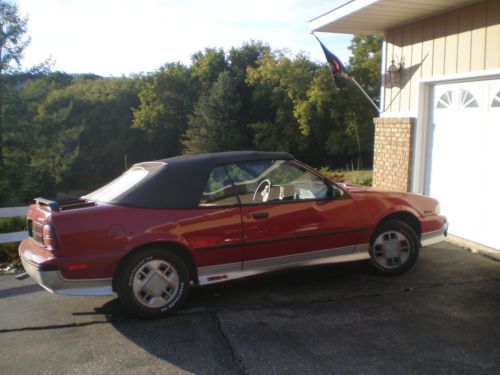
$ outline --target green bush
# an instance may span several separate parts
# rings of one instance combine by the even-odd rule
[[[10,274],[14,273],[23,272],[22,265],[18,255],[18,250],[19,242],[15,242],[17,243],[0,244],[0,274]]]
[[[370,176],[365,178],[360,181],[360,185],[371,186],[372,186],[373,178]]]
[[[333,171],[328,168],[330,167],[320,167],[319,172],[331,180],[335,182],[345,182],[345,177],[343,172],[341,171]]]
[[[10,263],[15,263],[19,260],[18,257],[18,250],[19,242],[14,243],[0,244],[0,264],[3,263],[12,264]]]
[[[21,216],[19,217],[0,218],[0,233],[7,233],[25,231],[27,226],[26,221],[26,217]]]
[[[372,186],[372,171],[370,170],[363,170],[355,171],[357,170],[353,171],[349,171],[345,172],[345,182],[348,183],[357,185]]]
[[[19,242],[14,243],[0,244],[0,274],[6,272],[15,272],[19,270],[21,266],[20,261],[18,255],[18,250]],[[0,218],[0,233],[8,233],[24,231],[26,230],[26,217],[10,217],[8,218]]]
[[[353,184],[357,185],[372,186],[372,170],[365,170],[343,171],[341,170],[337,171],[333,171],[326,167],[319,168],[319,172],[331,180],[335,182]]]

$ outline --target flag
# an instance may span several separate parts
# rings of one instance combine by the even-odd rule
[[[346,89],[347,82],[350,76],[348,72],[343,65],[339,58],[326,48],[320,40],[313,34],[316,38],[320,44],[324,53],[332,74],[335,84],[338,89]]]
[[[332,74],[335,84],[338,89],[345,89],[350,79],[370,102],[377,111],[380,112],[379,108],[357,81],[351,76],[345,68],[342,63],[332,52],[327,49],[316,35],[312,32],[311,34],[315,37],[320,44],[322,48],[326,58]]]

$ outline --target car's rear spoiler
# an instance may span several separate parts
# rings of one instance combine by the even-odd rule
[[[54,201],[39,197],[34,199],[35,203],[39,206],[44,206],[48,207],[51,211],[58,211],[60,208],[60,206],[58,202]]]
[[[95,202],[76,198],[69,199],[56,201],[51,200],[43,198],[35,198],[34,200],[37,205],[47,207],[51,211],[59,211],[74,208],[78,208],[95,205]]]

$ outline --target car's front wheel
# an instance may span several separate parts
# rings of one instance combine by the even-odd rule
[[[133,254],[126,261],[121,270],[117,281],[116,288],[120,301],[127,311],[134,315],[146,318],[158,318],[166,316],[172,313],[180,306],[187,296],[189,288],[189,275],[188,270],[183,260],[174,253],[165,249],[160,248],[156,249],[150,249]]]
[[[420,246],[416,233],[409,225],[397,220],[389,220],[379,225],[374,234],[370,247],[370,252],[371,262],[376,271],[383,274],[399,274],[406,271],[413,266],[418,257]]]

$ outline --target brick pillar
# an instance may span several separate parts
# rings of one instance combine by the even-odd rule
[[[413,143],[415,118],[381,118],[374,118],[375,130],[373,176],[373,187],[384,190],[399,191],[410,191],[411,168],[413,149]]]

